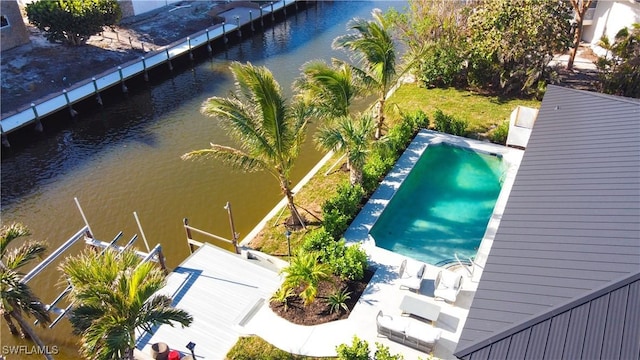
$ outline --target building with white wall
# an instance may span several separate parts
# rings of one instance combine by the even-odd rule
[[[634,23],[640,23],[640,0],[621,0],[617,1],[605,0],[594,0],[587,12],[583,24],[582,41],[590,45],[596,54],[603,56],[605,55],[605,50],[596,45],[604,34],[613,44],[616,33],[624,27],[630,27]]]

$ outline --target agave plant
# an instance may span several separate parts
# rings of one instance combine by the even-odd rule
[[[347,291],[344,287],[343,289],[337,290],[328,297],[327,301],[330,306],[330,313],[333,313],[337,311],[343,311],[348,312],[349,310],[346,302],[351,299],[351,292]]]

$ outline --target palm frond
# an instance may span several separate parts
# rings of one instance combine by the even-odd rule
[[[47,248],[46,244],[43,242],[32,241],[15,248],[9,252],[5,252],[5,256],[3,260],[6,267],[10,269],[16,270],[27,264],[33,260],[42,256],[46,252]]]
[[[226,146],[214,144],[210,144],[212,148],[208,149],[196,150],[185,154],[180,157],[184,160],[213,159],[220,160],[234,168],[249,172],[257,171],[266,169],[266,164],[262,161],[240,150]]]
[[[6,249],[12,241],[18,238],[30,235],[30,231],[27,227],[20,223],[14,223],[2,226],[0,229],[0,257],[4,257]]]

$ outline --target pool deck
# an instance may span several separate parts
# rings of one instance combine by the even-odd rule
[[[443,331],[431,354],[440,359],[455,359],[454,353],[468,314],[484,264],[521,160],[523,151],[430,131],[421,131],[402,156],[349,228],[345,236],[350,243],[359,243],[368,255],[370,265],[376,270],[373,277],[347,319],[313,326],[296,325],[276,315],[268,306],[270,294],[283,280],[277,270],[283,266],[263,267],[248,264],[243,256],[224,254],[207,247],[194,253],[178,268],[183,270],[170,274],[168,291],[181,294],[174,305],[188,310],[194,317],[193,327],[182,329],[163,325],[152,334],[146,334],[138,344],[145,356],[149,351],[149,346],[155,342],[165,342],[185,352],[184,344],[191,340],[196,343],[196,354],[198,359],[218,359],[229,350],[238,336],[257,335],[277,347],[291,353],[319,357],[336,356],[336,346],[345,343],[350,344],[354,335],[367,341],[373,355],[376,342],[388,346],[392,354],[403,354],[405,359],[427,358],[427,354],[377,335],[376,316],[379,310],[394,317],[401,317],[410,322],[424,322],[415,318],[403,315],[399,307],[403,297],[410,291],[399,287],[398,267],[406,257],[375,246],[375,241],[368,236],[368,231],[420,156],[429,144],[444,142],[481,151],[501,154],[510,165],[492,217],[476,259],[478,263],[472,267],[460,267],[454,271],[464,276],[462,289],[453,305],[437,299],[441,311],[434,326]],[[442,268],[427,264],[419,292],[423,296],[433,298],[435,277]],[[198,269],[190,282],[184,279],[184,269]],[[253,271],[262,274],[262,279],[253,279]],[[269,260],[270,256],[249,250],[257,255]],[[413,267],[418,261],[409,259]],[[277,266],[277,259],[269,262]],[[219,338],[218,342],[210,341]]]

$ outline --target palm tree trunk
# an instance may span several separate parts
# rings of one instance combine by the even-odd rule
[[[130,331],[129,335],[131,344],[129,344],[129,346],[127,350],[127,359],[130,360],[134,360],[135,342],[135,331]]]
[[[288,185],[288,181],[282,177],[280,180],[281,188],[282,192],[283,192],[287,199],[289,209],[291,214],[291,218],[294,226],[301,226],[306,229],[305,223],[304,222],[296,207],[294,202],[293,195]]]
[[[9,313],[5,312],[4,314],[3,312],[3,317],[9,328],[12,335],[17,335],[20,333],[19,332],[12,320],[11,316]]]
[[[379,100],[379,106],[378,110],[376,127],[375,136],[375,140],[380,139],[384,120],[384,114],[385,96],[382,96]]]
[[[363,174],[362,169],[352,166],[350,170],[350,183],[352,186],[356,185],[360,185],[362,184]]]
[[[50,353],[49,355],[49,350],[21,315],[21,314],[14,310],[10,314],[19,324],[23,332],[26,332],[29,337],[33,340],[41,351],[44,357],[49,360],[54,360]]]

